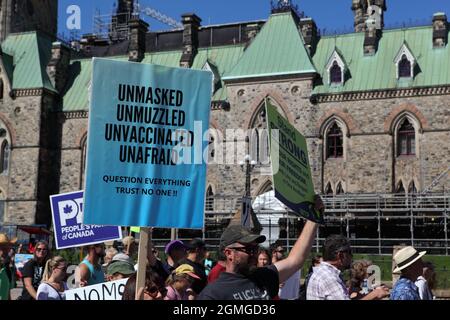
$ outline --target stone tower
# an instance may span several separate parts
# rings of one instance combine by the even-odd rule
[[[352,9],[354,13],[354,28],[355,32],[363,32],[367,30],[367,26],[366,22],[368,18],[372,17],[378,22],[379,20],[379,29],[383,29],[384,25],[384,12],[387,9],[386,4],[386,0],[352,0]]]
[[[134,10],[134,1],[132,0],[119,0],[118,3],[116,14],[117,14],[117,18],[119,23],[125,23],[126,21],[130,20],[132,14]]]
[[[39,30],[53,37],[56,37],[57,31],[58,0],[0,0],[0,41],[2,41],[11,33],[25,32],[28,31]]]

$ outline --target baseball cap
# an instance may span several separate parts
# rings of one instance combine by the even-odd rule
[[[170,254],[171,251],[175,249],[180,248],[185,249],[186,247],[182,241],[178,240],[173,240],[167,244],[165,248],[165,252],[166,254]]]
[[[191,265],[187,264],[183,264],[178,267],[174,271],[176,275],[187,274],[193,278],[197,279],[201,279],[200,278],[199,276],[195,274],[194,269]]]
[[[264,242],[267,238],[263,235],[253,234],[249,229],[239,225],[233,225],[226,228],[223,233],[220,240],[220,247],[223,249],[228,246],[234,243],[238,242],[244,244],[248,244],[253,242],[260,243]]]
[[[107,268],[107,274],[109,275],[113,275],[117,273],[119,273],[125,275],[129,275],[134,273],[135,272],[134,267],[133,265],[127,262],[121,261],[112,261]]]
[[[132,263],[132,259],[126,254],[122,253],[117,253],[112,259],[112,261],[117,261],[129,263],[131,264]]]

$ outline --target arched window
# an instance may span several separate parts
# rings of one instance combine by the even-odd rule
[[[410,121],[406,117],[400,126],[398,130],[397,137],[397,156],[406,155],[416,155],[415,144],[415,131],[414,127]]]
[[[3,224],[4,226],[4,222],[5,206],[5,196],[2,190],[0,188],[0,229]]]
[[[328,195],[333,195],[333,191],[330,183],[328,183],[325,189],[325,194]]]
[[[410,185],[409,183],[408,192],[409,194],[413,194],[417,193],[417,191],[414,181],[411,181]]]
[[[342,70],[337,61],[334,61],[332,66],[330,70],[330,80],[331,84],[341,84],[342,82]]]
[[[10,148],[9,144],[7,140],[3,140],[0,151],[0,173],[3,174],[7,174],[8,172],[9,162],[10,152]]]
[[[327,143],[327,153],[326,151],[327,158],[339,158],[343,157],[343,134],[341,128],[337,125],[336,121],[328,131],[326,139]]]
[[[395,192],[395,193],[400,194],[405,194],[405,190],[402,182],[401,180],[397,185]]]
[[[206,193],[206,201],[205,210],[208,211],[213,211],[214,209],[214,195],[213,190],[211,186],[208,186]]]
[[[3,79],[0,79],[0,99],[3,99],[4,95],[4,86]]]
[[[269,144],[267,127],[266,110],[263,102],[254,115],[250,124],[251,131],[248,138],[249,138],[248,152],[250,155],[252,160],[256,161],[260,165],[265,165],[270,163],[269,150]],[[278,111],[286,119],[284,112],[280,109],[282,108],[277,107]],[[273,100],[271,100],[272,104],[276,105]]]
[[[398,65],[399,71],[398,69],[398,74],[400,78],[410,78],[412,77],[411,70],[411,63],[408,59],[406,55],[404,54],[401,59]]]
[[[344,192],[344,190],[342,186],[341,182],[339,182],[336,188],[336,195],[341,194],[345,193]]]

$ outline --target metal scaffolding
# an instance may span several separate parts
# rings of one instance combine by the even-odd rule
[[[393,245],[412,245],[421,250],[427,250],[431,253],[449,255],[448,227],[450,208],[450,194],[444,193],[431,193],[427,195],[417,194],[346,194],[334,196],[322,196],[326,208],[325,225],[320,227],[315,244],[315,250],[319,250],[324,239],[330,234],[341,233],[349,238],[356,252],[379,254],[391,254]],[[303,220],[290,210],[255,210],[256,215],[263,228],[263,232],[271,243],[279,239],[281,229],[286,231],[286,240],[288,247],[293,245],[303,225]],[[240,204],[240,195],[223,197],[219,196],[207,197],[206,202],[205,221],[206,227],[206,238],[212,245],[217,244],[221,233],[236,211]]]

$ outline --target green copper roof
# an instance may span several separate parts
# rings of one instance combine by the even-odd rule
[[[26,33],[14,34],[8,36],[5,41],[1,44],[3,52],[13,57],[12,84],[13,89],[45,88],[54,92],[56,92],[52,85],[46,72],[46,67],[51,57],[51,49],[52,43],[50,39],[36,32],[30,32]]]
[[[219,76],[220,83],[213,95],[212,101],[223,101],[227,100],[227,91],[225,86],[222,80],[223,75],[227,72],[230,71],[237,62],[243,53],[244,47],[243,45],[238,45],[234,46],[228,46],[200,49],[197,54],[194,60],[192,67],[194,69],[201,69],[204,67],[207,60],[214,65],[217,69]]]
[[[182,54],[182,51],[178,50],[176,51],[160,52],[152,53],[148,53],[146,54],[144,59],[143,59],[142,63],[154,64],[159,65],[170,67],[180,67],[180,62]]]
[[[303,39],[290,12],[271,15],[249,47],[245,50],[244,54],[235,67],[229,73],[225,74],[223,79],[228,80],[272,76],[293,74],[310,73],[316,72],[308,53],[304,45]]]
[[[385,30],[379,44],[377,53],[373,56],[363,56],[364,33],[357,33],[332,37],[324,37],[320,40],[315,54],[313,58],[314,64],[321,74],[323,82],[315,87],[314,93],[319,94],[362,91],[415,87],[432,86],[450,84],[450,49],[448,44],[445,48],[433,49],[432,26],[399,30]],[[406,43],[417,61],[414,78],[409,81],[397,80],[396,75],[396,67],[394,60],[404,42]],[[328,85],[328,76],[325,66],[335,48],[339,50],[347,64],[348,72],[343,85]]]
[[[92,74],[92,59],[72,60],[69,70],[69,78],[65,93],[63,97],[63,111],[88,111],[89,107],[89,90]],[[116,60],[128,60],[128,56],[118,56],[114,57],[107,57]]]
[[[89,93],[89,89],[92,73],[92,60],[90,59],[71,60],[69,81],[63,99],[63,111],[69,112],[70,111],[87,111],[89,107],[89,103],[88,99]],[[171,51],[169,52],[147,53],[142,62],[143,63],[149,63],[173,67],[178,67],[181,56],[181,51]],[[125,56],[107,57],[110,59],[127,61],[129,56]]]

